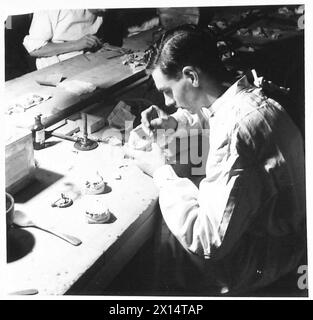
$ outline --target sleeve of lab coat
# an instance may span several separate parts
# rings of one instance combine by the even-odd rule
[[[24,46],[29,53],[35,50],[39,49],[44,46],[52,39],[53,35],[53,29],[52,25],[53,21],[51,21],[51,14],[58,14],[53,11],[49,13],[49,11],[43,11],[39,12],[34,12],[31,24],[29,31],[29,34],[25,36],[23,43]]]
[[[210,159],[205,178],[201,181],[199,189],[188,179],[178,177],[169,165],[162,166],[154,173],[154,180],[159,189],[159,202],[164,219],[170,229],[186,250],[208,258],[221,257],[229,253],[244,232],[249,228],[251,221],[259,211],[262,206],[271,202],[276,192],[275,187],[265,170],[261,167],[252,163],[249,165],[243,164],[245,160],[236,151],[236,146],[233,146],[234,150],[222,159]]]

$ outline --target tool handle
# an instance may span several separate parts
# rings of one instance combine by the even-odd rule
[[[81,240],[73,236],[66,234],[62,233],[58,231],[54,228],[50,227],[48,228],[36,225],[36,227],[44,231],[46,231],[72,244],[72,245],[77,246],[81,244],[82,242]]]
[[[9,295],[34,295],[38,294],[38,290],[36,289],[25,289],[23,290],[16,291],[14,292],[10,292]]]

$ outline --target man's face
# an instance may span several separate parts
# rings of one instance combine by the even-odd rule
[[[179,80],[170,78],[162,72],[158,66],[152,73],[152,74],[157,90],[163,93],[165,101],[165,106],[174,106],[177,108],[182,107],[180,108],[186,109],[192,114],[196,113],[201,106],[197,106],[197,91],[192,85],[188,78],[182,76]]]

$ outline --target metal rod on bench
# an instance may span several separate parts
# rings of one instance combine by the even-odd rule
[[[95,141],[88,139],[87,124],[87,114],[82,112],[81,114],[82,118],[83,130],[83,138],[76,142],[75,141],[74,147],[79,150],[82,151],[87,151],[92,150],[98,147],[98,143]]]

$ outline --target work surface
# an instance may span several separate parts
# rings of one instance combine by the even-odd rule
[[[59,231],[79,238],[82,242],[80,246],[75,246],[51,234],[35,228],[12,228],[8,230],[7,245],[8,259],[5,290],[6,294],[29,289],[35,289],[42,295],[81,294],[99,294],[121,270],[152,234],[157,201],[157,191],[151,178],[143,173],[128,160],[124,160],[122,147],[101,143],[97,149],[87,152],[74,150],[73,143],[53,137],[46,141],[46,148],[35,152],[36,168],[34,181],[15,195],[15,210],[26,214],[38,223],[54,227]],[[97,102],[106,100],[114,92],[121,90],[146,76],[143,69],[133,70],[122,63],[125,56],[108,59],[112,52],[103,51],[77,56],[68,60],[28,74],[5,83],[5,98],[6,104],[27,93],[35,93],[52,95],[50,99],[24,112],[5,116],[6,126],[14,131],[14,127],[31,127],[35,114],[42,113],[44,122],[47,126]],[[97,196],[106,201],[112,214],[111,218],[106,224],[88,224],[85,215],[86,208],[91,200],[86,200],[82,188],[86,180],[97,171],[102,175],[107,184],[104,194]],[[94,92],[81,95],[72,94],[61,88],[39,85],[36,81],[39,77],[61,73],[67,80],[80,80],[90,82],[98,87]],[[125,41],[125,46],[135,51],[145,49],[152,39],[151,31]],[[67,208],[55,208],[50,205],[60,197],[62,193],[74,200],[73,205]],[[111,131],[106,127],[96,134],[100,137],[119,134],[116,130]]]
[[[10,115],[5,115],[5,122],[11,122],[13,126],[30,128],[34,122],[34,116],[41,112],[44,124],[54,124],[50,121],[56,122],[77,111],[91,104],[104,99],[119,90],[141,78],[145,77],[145,72],[143,67],[132,68],[122,63],[127,58],[127,55],[112,57],[112,51],[106,50],[100,50],[93,53],[86,53],[47,67],[24,75],[20,77],[6,82],[4,92],[4,100],[7,107],[25,95],[31,93],[51,96],[51,98],[42,102],[38,105],[20,113],[14,113]],[[87,82],[97,86],[96,90],[92,92],[79,95],[67,91],[63,88],[37,84],[37,80],[54,75],[62,75],[64,84],[69,81],[76,80]],[[124,47],[135,52],[141,52],[147,48],[152,41],[152,31],[148,31],[124,40]]]
[[[6,278],[7,282],[6,291],[11,292],[27,289],[34,288],[44,295],[57,295],[66,293],[72,287],[71,294],[97,294],[104,288],[138,250],[151,234],[157,199],[157,191],[151,178],[140,171],[130,160],[124,159],[122,147],[108,144],[101,144],[93,151],[76,151],[71,141],[61,141],[56,138],[52,138],[47,141],[51,146],[34,153],[38,163],[35,182],[26,189],[16,195],[16,210],[24,212],[34,220],[48,226],[54,226],[61,232],[75,236],[82,241],[81,245],[75,246],[49,233],[33,228],[21,229],[13,228],[8,231],[8,261]],[[106,224],[88,224],[85,215],[85,209],[90,202],[86,197],[100,197],[107,200],[108,206],[112,214],[111,218]],[[107,184],[104,194],[93,196],[85,196],[82,192],[85,180],[97,171],[103,176]],[[74,200],[73,205],[67,208],[59,208],[51,207],[52,203],[59,198],[62,192]],[[107,128],[100,135],[112,134]]]
[[[50,146],[34,153],[38,164],[36,175],[36,182],[16,195],[16,209],[24,212],[38,220],[56,227],[63,232],[77,237],[82,240],[82,244],[76,247],[55,236],[34,228],[24,229],[10,229],[8,233],[8,249],[7,282],[6,291],[11,292],[33,288],[38,289],[40,294],[99,294],[136,252],[149,236],[152,230],[157,200],[157,192],[151,178],[144,174],[128,160],[123,159],[122,147],[115,147],[108,144],[103,144],[93,151],[85,152],[78,152],[73,149],[73,142],[63,141],[54,138],[47,141]],[[108,60],[103,52],[84,56],[79,56],[48,68],[43,71],[37,71],[6,83],[5,93],[7,101],[28,92],[34,92],[52,94],[52,98],[38,106],[22,114],[10,118],[17,125],[27,126],[33,123],[33,116],[39,112],[43,113],[45,120],[72,108],[85,107],[99,99],[103,98],[106,91],[117,86],[121,88],[143,76],[142,70],[135,73],[127,66],[122,65],[123,56]],[[86,203],[80,190],[86,175],[98,170],[108,184],[106,191],[101,197],[106,198],[114,217],[106,224],[88,224],[84,216]],[[34,79],[43,72],[62,73],[67,79],[88,81],[99,87],[94,93],[81,96],[76,96],[58,88],[39,86]],[[72,207],[60,209],[51,207],[51,203],[58,199],[62,192],[74,199]]]

